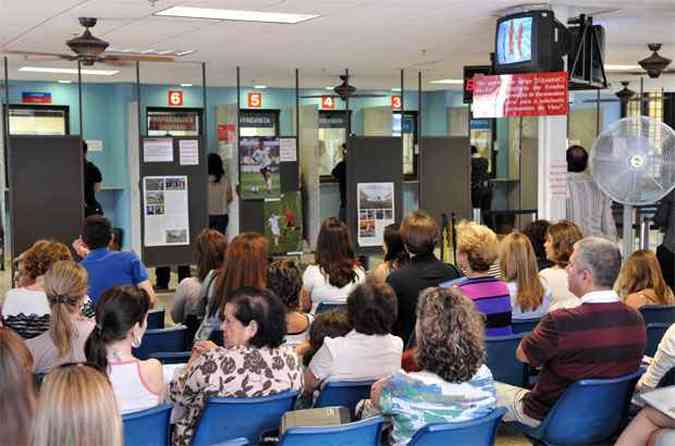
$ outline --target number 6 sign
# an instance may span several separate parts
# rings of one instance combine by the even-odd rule
[[[168,105],[171,106],[182,106],[184,102],[183,95],[183,91],[169,90],[168,93]]]

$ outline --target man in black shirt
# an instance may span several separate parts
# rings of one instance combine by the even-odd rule
[[[340,195],[339,220],[346,223],[346,166],[345,162],[346,148],[346,144],[342,144],[343,156],[341,161],[337,163],[331,173],[338,183]]]
[[[103,211],[101,205],[96,199],[96,192],[100,191],[102,180],[102,174],[96,165],[85,158],[88,150],[87,142],[83,142],[84,162],[84,198],[85,218],[91,215],[103,215]]]

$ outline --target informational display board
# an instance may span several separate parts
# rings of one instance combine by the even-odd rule
[[[13,258],[28,248],[38,239],[51,239],[59,241],[69,246],[80,234],[84,216],[84,201],[83,160],[82,139],[78,136],[10,136],[8,159],[11,239],[12,243],[11,254]]]
[[[165,137],[159,138],[143,137],[140,146],[140,166],[142,257],[146,266],[161,266],[193,263],[193,250],[191,245],[201,231],[208,226],[208,179],[206,158],[206,151],[201,139],[196,137]]]

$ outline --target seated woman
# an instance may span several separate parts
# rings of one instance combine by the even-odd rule
[[[640,378],[636,387],[638,392],[644,392],[657,388],[663,377],[675,367],[675,324],[673,324],[665,333],[660,341],[653,359],[646,371]]]
[[[570,292],[568,288],[568,278],[566,270],[575,243],[583,238],[581,231],[575,223],[566,220],[562,220],[550,226],[547,231],[544,245],[547,259],[552,262],[553,266],[541,270],[539,274],[545,288],[550,289],[552,294],[552,301],[548,311],[551,311],[562,308],[573,308],[581,304],[580,299]]]
[[[675,429],[675,420],[672,418],[651,407],[646,407],[640,411],[622,433],[615,444],[615,446],[670,446],[675,438],[675,433],[671,430]]]
[[[385,282],[389,274],[393,271],[398,270],[400,266],[404,265],[410,261],[409,256],[405,248],[400,232],[400,225],[396,222],[385,227],[384,234],[384,261],[374,270],[373,275],[379,281]]]
[[[17,446],[29,446],[31,438],[30,432],[35,410],[35,388],[31,371],[33,367],[31,355],[21,337],[9,328],[0,327],[0,398],[2,402],[0,406],[0,417],[3,421],[0,426],[0,443],[4,444],[4,440],[11,440],[11,444]]]
[[[675,304],[675,297],[671,289],[665,282],[660,265],[655,254],[649,250],[637,250],[625,262],[615,285],[616,292],[624,298],[626,305],[638,309],[645,305],[670,305]]]
[[[41,240],[33,244],[21,257],[21,270],[20,275],[25,286],[7,291],[2,309],[2,314],[5,325],[13,329],[23,338],[28,339],[38,336],[49,329],[50,307],[43,287],[43,277],[52,264],[60,260],[72,260],[71,252],[65,245],[59,242]]]
[[[371,402],[382,414],[391,416],[393,427],[391,434],[391,443],[398,446],[408,444],[415,432],[428,423],[463,422],[486,416],[496,408],[495,386],[491,372],[483,362],[485,354],[484,339],[484,324],[472,301],[456,289],[429,288],[421,293],[417,309],[416,335],[417,345],[414,358],[423,371],[408,373],[400,371],[375,383],[371,390]]]
[[[346,311],[338,309],[327,311],[317,314],[309,330],[309,339],[296,347],[296,352],[302,356],[304,366],[307,367],[315,354],[322,346],[325,338],[331,338],[344,337],[353,329],[348,319]]]
[[[46,373],[54,367],[67,362],[82,362],[86,360],[84,352],[85,342],[95,326],[95,322],[81,315],[81,310],[88,287],[86,269],[72,261],[65,260],[54,263],[44,277],[44,285],[51,312],[49,331],[27,341],[27,345],[34,358],[33,373]]]
[[[343,337],[325,338],[322,346],[315,354],[305,372],[305,394],[310,395],[325,379],[344,380],[357,380],[378,379],[400,370],[403,341],[390,333],[397,316],[397,301],[393,289],[388,285],[369,278],[352,291],[347,300],[347,315],[353,329]]]
[[[116,286],[102,294],[96,308],[96,326],[85,343],[86,359],[108,373],[120,413],[124,414],[149,408],[160,404],[164,387],[163,369],[161,363],[155,359],[141,361],[134,357],[131,348],[140,346],[147,326],[147,315],[150,308],[150,298],[146,291],[133,286]]]
[[[173,445],[190,445],[196,425],[208,397],[254,397],[265,396],[289,390],[302,390],[302,367],[293,348],[283,343],[286,330],[286,311],[282,302],[274,293],[266,289],[244,287],[231,293],[227,302],[223,304],[219,313],[221,319],[225,346],[220,347],[209,341],[201,341],[194,346],[192,355],[185,370],[169,385],[169,398],[182,415],[176,422]]]
[[[523,233],[513,232],[505,237],[500,243],[500,267],[508,287],[511,299],[512,313],[512,319],[535,319],[540,318],[547,312],[551,302],[551,292],[544,288],[538,275],[537,265],[534,250],[529,240]]]
[[[490,267],[498,257],[498,242],[495,233],[486,226],[464,221],[457,224],[457,240],[458,264],[467,277],[458,281],[453,285],[474,301],[478,310],[486,316],[486,336],[500,336],[512,334],[511,323],[512,312],[510,294],[506,283],[490,274]]]
[[[109,380],[100,370],[82,363],[74,363],[69,365],[56,368],[48,374],[42,385],[32,434],[32,446],[69,446],[78,445],[123,446],[122,425],[115,398]]]
[[[540,271],[553,265],[547,258],[544,246],[546,239],[546,233],[551,224],[548,220],[536,220],[529,223],[523,230],[523,234],[527,236],[531,243],[535,253],[538,271]]]
[[[310,327],[314,317],[310,314],[300,311],[299,307],[300,295],[302,287],[302,276],[300,270],[293,260],[281,259],[273,262],[268,266],[267,277],[267,283],[268,289],[274,292],[281,300],[286,308],[286,328],[285,343],[291,346],[295,347],[307,340],[309,336]]]

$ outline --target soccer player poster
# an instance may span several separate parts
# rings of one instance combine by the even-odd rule
[[[281,195],[281,199],[266,199],[264,205],[264,213],[265,235],[268,240],[269,252],[273,255],[289,255],[303,253],[301,197],[299,192],[288,192]]]
[[[242,137],[239,142],[240,196],[243,200],[273,198],[280,198],[279,150],[279,139],[275,137]]]

